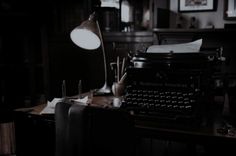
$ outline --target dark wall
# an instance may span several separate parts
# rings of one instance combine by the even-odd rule
[[[91,1],[71,1],[67,2],[62,2],[52,6],[50,14],[50,19],[47,24],[47,42],[48,64],[48,73],[49,87],[48,85],[49,95],[48,93],[49,99],[56,97],[61,97],[61,85],[63,80],[66,80],[67,96],[76,95],[78,92],[78,84],[79,80],[82,80],[82,90],[85,91],[103,86],[103,69],[102,54],[100,49],[90,51],[82,49],[73,43],[70,38],[70,32],[76,27],[82,23],[82,21],[87,20],[91,11],[92,6]]]
[[[59,91],[54,89],[59,87],[62,80],[68,80],[68,88],[73,88],[74,85],[69,85],[71,80],[76,83],[81,79],[88,81],[87,71],[90,71],[87,67],[88,62],[86,58],[90,57],[77,52],[82,50],[73,45],[69,38],[70,31],[84,20],[88,18],[90,7],[90,1],[73,1],[75,0],[57,2],[52,0],[50,1],[34,1],[34,2],[10,0],[0,0],[0,17],[1,21],[0,30],[0,68],[1,72],[0,85],[1,96],[0,107],[8,107],[12,108],[21,107],[28,107],[36,104],[41,100],[55,96],[60,96]],[[73,94],[68,91],[68,94]]]
[[[103,65],[102,58],[101,54],[102,54],[100,50],[94,50],[90,51],[88,50],[84,50],[74,44],[70,39],[68,33],[68,36],[64,35],[57,36],[56,38],[50,40],[49,49],[49,66],[50,96],[51,98],[56,97],[61,97],[61,89],[62,81],[64,80],[66,81],[67,95],[70,96],[78,94],[78,86],[79,80],[82,80],[82,90],[85,91],[102,86],[103,76]]]
[[[0,69],[1,73],[0,82],[0,97],[1,95],[0,107],[9,108],[13,108],[27,106],[36,101],[33,100],[44,94],[43,71],[43,67],[41,50],[41,39],[42,27],[45,23],[45,14],[48,9],[46,4],[43,12],[37,8],[41,8],[43,3],[36,1],[34,3],[23,1],[17,1],[11,0],[7,1],[1,0],[0,3],[0,17],[1,21],[0,30]]]

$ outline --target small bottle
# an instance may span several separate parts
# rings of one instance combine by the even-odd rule
[[[196,28],[196,18],[195,17],[191,17],[190,24],[189,28],[192,29]]]
[[[177,22],[177,28],[183,28],[183,24],[184,18],[181,16],[179,16]]]

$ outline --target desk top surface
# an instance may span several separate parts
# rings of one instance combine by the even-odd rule
[[[188,126],[172,126],[171,124],[167,123],[162,123],[157,120],[153,119],[149,120],[148,118],[141,117],[143,118],[138,117],[134,115],[135,127],[136,131],[141,135],[156,137],[167,138],[174,138],[178,140],[187,140],[196,142],[204,140],[213,142],[218,141],[222,141],[226,140],[233,141],[236,143],[236,128],[232,125],[231,125],[225,120],[221,117],[213,118],[210,119],[210,122],[207,122],[200,125]],[[92,102],[91,106],[94,105],[98,105],[104,107],[111,106],[113,98],[112,96],[94,96]],[[17,109],[16,111],[19,112],[30,113],[28,114],[36,115],[42,117],[47,117],[43,115],[40,115],[40,113],[46,105],[47,104],[41,104],[34,107]]]

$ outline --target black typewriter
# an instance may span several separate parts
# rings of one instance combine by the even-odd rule
[[[204,107],[207,105],[207,97],[209,97],[209,91],[211,83],[211,75],[214,70],[215,65],[219,60],[217,52],[208,52],[206,53],[201,52],[197,53],[139,53],[134,55],[131,60],[131,64],[127,70],[127,82],[126,93],[122,107],[137,116],[153,117],[157,119],[163,119],[175,121],[191,121],[198,118],[202,115]]]

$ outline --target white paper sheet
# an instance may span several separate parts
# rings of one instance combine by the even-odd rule
[[[194,53],[199,52],[202,44],[202,39],[198,39],[200,40],[193,41],[193,42],[177,44],[161,45],[153,45],[149,47],[148,46],[147,53],[171,53],[169,52],[178,53]]]
[[[54,114],[55,112],[55,107],[57,103],[62,101],[62,98],[55,98],[51,101],[52,102],[48,101],[46,107],[39,113],[42,114]]]
[[[54,114],[55,112],[55,107],[57,103],[62,101],[64,99],[62,98],[55,98],[51,101],[52,102],[48,101],[46,106],[45,107],[40,113],[41,114]],[[83,97],[85,98],[72,99],[70,100],[75,101],[75,104],[86,105],[87,105],[88,100],[88,96]]]

